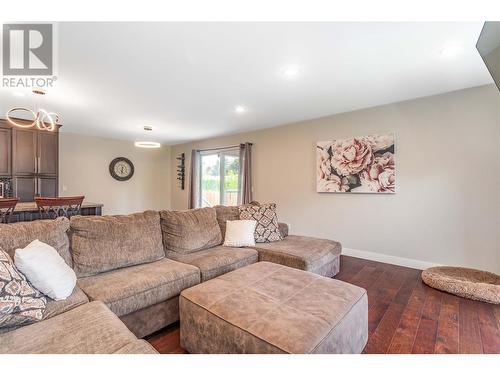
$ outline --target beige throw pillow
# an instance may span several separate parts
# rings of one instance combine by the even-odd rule
[[[255,220],[236,220],[234,221],[227,221],[226,224],[225,240],[223,246],[234,247],[255,246],[255,241],[254,234],[257,223]]]
[[[34,240],[29,245],[22,249],[17,249],[15,252],[14,261],[15,265],[27,278],[32,285],[40,291],[54,300],[63,300],[70,296],[75,288],[77,279],[74,271],[67,265],[63,259],[53,247],[45,243],[38,240]]]

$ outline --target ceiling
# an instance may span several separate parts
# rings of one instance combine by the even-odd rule
[[[39,105],[62,116],[63,131],[128,140],[152,140],[170,144],[263,128],[490,83],[492,79],[474,47],[483,23],[165,23],[120,23],[59,23],[57,27],[57,80]],[[34,100],[31,94],[20,96],[19,90],[1,88],[0,93],[0,114],[15,106],[33,106]],[[146,134],[142,129],[144,125],[153,126],[153,132]],[[288,69],[297,74],[290,79]],[[242,114],[235,110],[238,105],[242,107]]]

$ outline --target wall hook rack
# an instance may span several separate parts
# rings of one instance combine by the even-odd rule
[[[179,182],[181,190],[185,190],[185,153],[182,153],[175,159],[179,161],[179,163],[177,166],[177,179]]]

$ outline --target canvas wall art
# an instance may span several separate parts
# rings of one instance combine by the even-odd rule
[[[386,133],[338,140],[317,142],[317,192],[354,193],[395,193],[396,181],[395,158],[395,133]]]

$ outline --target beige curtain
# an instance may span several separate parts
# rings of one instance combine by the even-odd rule
[[[188,204],[189,209],[197,208],[199,204],[200,190],[199,179],[200,165],[200,161],[201,157],[200,154],[200,150],[192,150],[191,156],[190,171],[189,197]]]
[[[239,185],[238,204],[246,204],[250,203],[253,199],[252,188],[252,143],[247,142],[240,145],[240,166]]]

